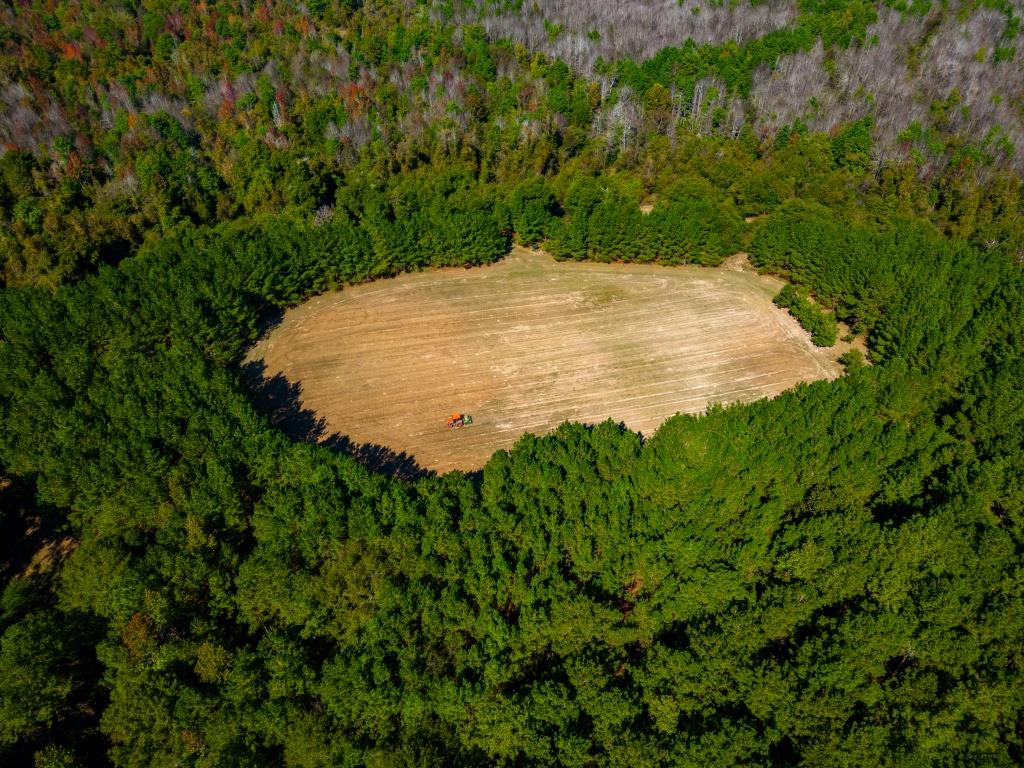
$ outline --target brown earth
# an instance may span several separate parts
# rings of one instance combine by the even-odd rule
[[[300,387],[302,406],[326,420],[327,429],[360,444],[375,444],[412,455],[422,468],[439,471],[480,468],[495,450],[510,448],[524,432],[544,434],[566,420],[593,423],[611,418],[649,436],[672,414],[703,412],[710,403],[744,402],[775,395],[799,382],[836,377],[842,371],[835,358],[846,348],[817,349],[792,317],[771,303],[782,281],[754,273],[740,253],[720,268],[557,262],[545,254],[517,248],[500,263],[481,268],[434,270],[352,287],[312,299],[286,312],[280,324],[253,347],[247,360],[265,360],[265,377],[280,374]],[[473,426],[449,431],[445,419],[455,411],[473,415]]]

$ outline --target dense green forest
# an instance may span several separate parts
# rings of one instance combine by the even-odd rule
[[[602,61],[617,85],[430,3],[39,2],[0,7],[0,260],[0,580],[0,763],[31,766],[470,765],[632,766],[1015,766],[1024,761],[1024,224],[1021,181],[1002,156],[965,152],[962,142],[931,142],[932,169],[877,152],[873,119],[856,118],[825,134],[797,122],[772,133],[708,110],[705,122],[675,118],[672,88],[704,87],[685,57],[712,49],[681,44],[652,59]],[[269,317],[317,292],[410,270],[492,262],[516,242],[544,245],[559,258],[715,265],[737,250],[794,286],[782,300],[794,314],[840,320],[867,339],[871,366],[851,359],[842,379],[799,386],[774,399],[671,419],[645,438],[611,423],[566,426],[495,455],[480,472],[400,480],[370,471],[355,458],[281,433],[249,389],[240,360]],[[859,48],[882,4],[814,0],[768,41],[842,52]],[[759,67],[779,64],[756,35],[725,66],[720,40],[713,69],[742,95]],[[1012,4],[974,4],[999,14],[1014,37]],[[625,90],[649,82],[638,106]]]
[[[788,309],[801,326],[811,334],[812,341],[816,346],[831,347],[837,342],[837,329],[835,321],[830,315],[816,306],[807,295],[791,285],[786,284],[775,298],[773,303],[782,308]]]

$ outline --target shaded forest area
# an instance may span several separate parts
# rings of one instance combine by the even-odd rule
[[[1024,759],[1022,527],[1024,523],[1024,239],[1020,179],[999,160],[940,146],[943,163],[888,159],[867,119],[821,133],[807,123],[764,134],[747,119],[674,120],[672,88],[656,81],[628,99],[623,80],[678,72],[684,52],[616,62],[619,86],[471,26],[448,25],[424,4],[51,3],[0,7],[3,155],[0,159],[0,373],[0,517],[5,543],[0,600],[0,757],[5,765],[232,766],[420,765],[703,766],[1019,765]],[[239,362],[268,317],[314,293],[407,270],[501,259],[511,241],[545,244],[561,258],[716,263],[738,248],[867,339],[872,366],[850,365],[844,378],[798,387],[773,400],[672,418],[648,441],[613,424],[571,425],[494,455],[482,472],[399,480],[369,471],[356,457],[287,437],[258,405]],[[805,4],[774,39],[856,52],[862,33],[833,39],[827,2]],[[767,47],[736,57],[737,99],[749,97]],[[883,11],[866,4],[858,19],[865,34]]]

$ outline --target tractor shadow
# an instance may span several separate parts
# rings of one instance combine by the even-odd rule
[[[245,363],[240,367],[241,376],[251,392],[251,400],[259,412],[266,416],[271,427],[280,430],[293,441],[320,444],[339,454],[352,458],[373,472],[408,481],[417,480],[435,473],[420,466],[412,455],[405,452],[397,452],[386,446],[373,443],[356,443],[347,436],[339,433],[328,434],[326,419],[302,406],[301,383],[289,381],[282,373],[267,377],[265,361],[259,360]]]

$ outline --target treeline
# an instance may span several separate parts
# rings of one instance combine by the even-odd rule
[[[669,190],[647,213],[643,212],[636,200],[617,189],[613,179],[582,177],[572,182],[565,195],[564,206],[565,215],[552,230],[547,247],[558,258],[581,260],[655,262],[669,265],[691,263],[716,266],[727,256],[740,250],[743,222],[732,202],[718,201],[702,187],[687,189],[685,183]]]
[[[821,309],[812,302],[806,293],[787,283],[780,291],[773,300],[776,305],[789,311],[805,330],[811,334],[812,341],[816,346],[825,347],[832,347],[837,341],[837,329],[835,321],[831,315]]]
[[[944,238],[928,223],[899,216],[873,224],[836,221],[835,213],[811,202],[795,201],[784,206],[760,225],[750,245],[750,259],[755,265],[772,270],[809,289],[820,303],[834,310],[837,318],[846,321],[855,333],[867,332],[872,356],[878,360],[899,357],[923,366],[956,365],[956,346],[975,313],[981,311],[971,290],[963,286],[996,285],[1007,276],[992,263],[1002,258],[1001,252],[981,244],[974,246]],[[944,303],[943,313],[921,313],[922,305]],[[907,291],[910,284],[921,285],[917,294]],[[998,310],[989,322],[1000,323]],[[920,272],[927,273],[928,279],[921,283]],[[905,320],[913,314],[914,322]]]

